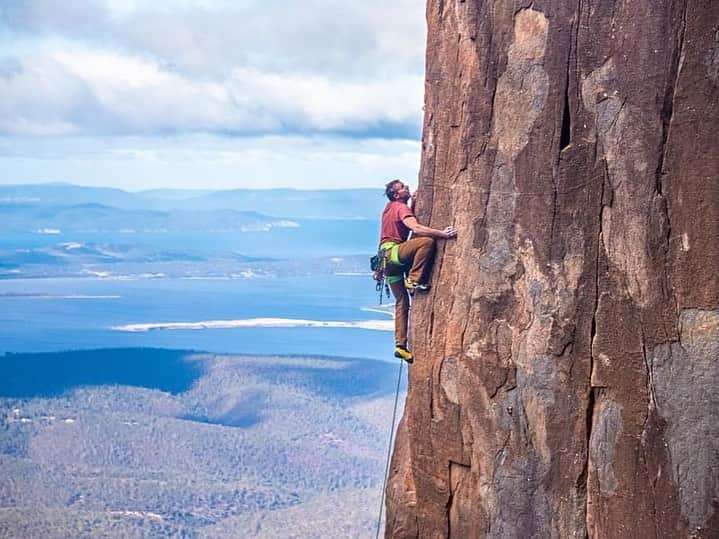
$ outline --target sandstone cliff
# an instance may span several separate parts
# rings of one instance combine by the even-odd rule
[[[440,244],[431,293],[413,302],[411,337],[417,360],[410,369],[408,399],[395,444],[388,487],[387,537],[602,538],[719,537],[719,19],[717,0],[429,0],[425,115],[417,213],[421,221],[436,227],[454,223],[460,231],[457,241]]]

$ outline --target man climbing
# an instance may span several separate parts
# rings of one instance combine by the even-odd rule
[[[395,312],[395,356],[409,363],[413,363],[413,356],[407,346],[407,335],[410,301],[409,296],[415,293],[430,290],[428,282],[435,251],[435,238],[444,239],[454,238],[457,234],[454,226],[449,226],[442,230],[435,229],[419,224],[409,204],[411,196],[408,186],[399,180],[393,180],[385,185],[385,193],[389,200],[382,214],[380,240],[380,249],[384,249],[386,260],[385,275],[396,301]],[[408,239],[411,230],[412,238]]]

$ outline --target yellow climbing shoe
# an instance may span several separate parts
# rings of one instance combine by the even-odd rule
[[[407,348],[407,347],[402,345],[398,345],[395,349],[394,356],[401,359],[410,364],[413,362],[414,358],[411,352]]]

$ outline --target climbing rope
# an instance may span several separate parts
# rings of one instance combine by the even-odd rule
[[[376,532],[376,539],[378,539],[379,535],[386,488],[388,477],[392,445],[396,415],[399,392],[402,372],[402,367],[405,360],[400,360],[399,370],[396,389],[392,419],[392,424],[390,432],[390,436],[387,455],[386,466],[382,492],[378,518]]]

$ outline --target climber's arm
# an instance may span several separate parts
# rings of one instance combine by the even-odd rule
[[[414,216],[408,216],[403,219],[403,223],[416,235],[423,236],[428,236],[443,239],[447,239],[455,237],[457,233],[455,228],[453,226],[449,226],[442,230],[432,228],[420,224]]]

